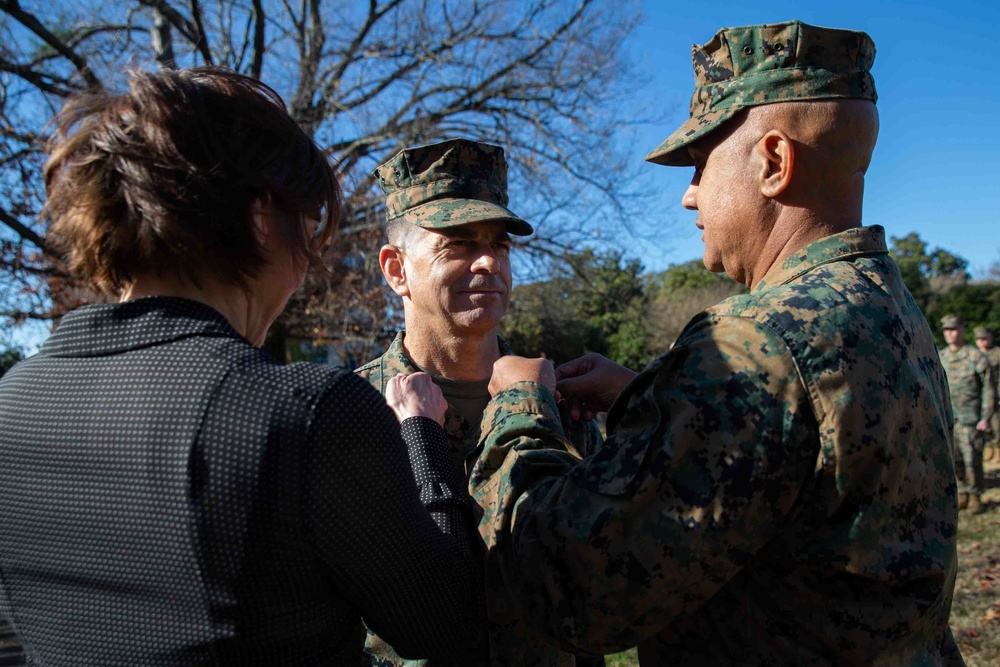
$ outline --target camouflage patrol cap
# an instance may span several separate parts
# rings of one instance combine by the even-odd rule
[[[961,317],[951,314],[947,314],[941,318],[941,324],[943,329],[956,329],[964,326],[964,321]]]
[[[386,197],[387,223],[399,218],[421,227],[439,229],[478,222],[505,221],[508,232],[517,235],[530,235],[533,231],[531,225],[507,209],[507,165],[502,147],[463,139],[455,139],[434,144],[404,149],[375,169],[375,176]]]
[[[993,338],[992,332],[988,328],[981,326],[974,328],[974,337],[977,339],[988,339],[992,340]]]
[[[712,40],[702,46],[692,45],[692,56],[696,89],[690,101],[690,118],[644,159],[651,162],[671,166],[692,166],[693,162],[685,147],[711,132],[733,117],[743,108],[780,102],[844,98],[876,101],[877,97],[870,71],[875,55],[874,43],[865,32],[817,27],[797,21],[783,23],[727,28],[719,31]]]

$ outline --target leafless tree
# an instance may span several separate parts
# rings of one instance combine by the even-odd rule
[[[137,0],[110,2],[89,0],[0,1],[0,313],[8,324],[52,320],[87,297],[61,270],[45,242],[45,221],[38,218],[43,198],[39,175],[47,122],[70,94],[93,88],[114,89],[122,84],[124,68],[172,68],[206,64],[226,66],[262,79],[283,95],[294,118],[308,130],[337,164],[347,196],[332,278],[313,278],[297,296],[278,330],[318,339],[370,340],[392,320],[372,254],[379,244],[379,199],[370,174],[377,164],[405,146],[461,136],[493,142],[506,148],[511,166],[512,207],[536,224],[537,233],[525,245],[536,258],[555,257],[585,241],[613,240],[641,223],[642,190],[624,157],[630,123],[638,120],[636,68],[629,64],[625,44],[639,18],[636,3],[617,0]]]

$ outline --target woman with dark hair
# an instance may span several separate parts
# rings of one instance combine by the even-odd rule
[[[340,210],[340,189],[325,155],[289,117],[278,94],[256,80],[223,70],[205,68],[130,75],[128,93],[78,96],[58,115],[45,172],[50,238],[65,250],[69,268],[120,302],[83,307],[67,315],[37,355],[17,365],[0,382],[0,609],[24,643],[30,664],[50,666],[353,665],[360,662],[366,624],[404,651],[461,665],[478,620],[472,589],[472,519],[458,480],[453,477],[441,429],[445,404],[426,377],[398,379],[386,400],[351,372],[313,364],[281,365],[259,349],[268,328],[334,233]]]

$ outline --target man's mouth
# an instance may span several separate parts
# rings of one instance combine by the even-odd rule
[[[483,285],[471,285],[467,287],[459,289],[459,293],[470,294],[501,294],[505,293],[505,289],[499,286]]]

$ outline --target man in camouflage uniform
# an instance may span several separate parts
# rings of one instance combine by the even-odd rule
[[[945,315],[941,321],[946,346],[939,351],[942,364],[947,374],[954,417],[952,436],[956,473],[958,481],[958,508],[977,515],[983,511],[981,497],[984,486],[983,451],[985,434],[989,429],[996,402],[995,384],[987,357],[977,349],[966,344],[964,338],[965,333],[964,320],[954,315]]]
[[[985,433],[984,462],[995,460],[1000,460],[1000,385],[1000,348],[994,346],[994,340],[992,332],[985,327],[979,326],[974,331],[975,341],[978,348],[988,359],[993,379],[993,388],[998,401],[994,403],[994,410],[990,422],[990,429]]]
[[[487,386],[495,359],[512,353],[506,342],[497,336],[498,325],[508,306],[512,282],[509,256],[511,245],[509,234],[529,235],[533,227],[507,209],[507,166],[502,148],[462,139],[405,149],[376,169],[375,175],[386,196],[388,243],[380,250],[380,262],[386,282],[403,300],[405,326],[382,356],[356,370],[384,395],[387,381],[395,375],[427,371],[449,402],[445,426],[456,468],[467,478],[477,458],[481,415],[490,398]],[[573,657],[517,619],[496,572],[485,572],[488,615],[489,661],[482,664],[539,667],[604,664],[602,658]],[[431,665],[431,661],[402,659],[386,643],[370,632],[365,653],[377,667]],[[580,457],[596,449],[601,435],[593,422],[567,421],[568,433]]]
[[[673,347],[638,375],[594,354],[563,365],[556,373],[546,361],[507,357],[495,363],[484,425],[484,451],[469,483],[485,514],[479,527],[523,615],[566,647],[611,652],[637,644],[642,665],[866,665],[963,664],[948,624],[956,571],[956,483],[948,436],[951,422],[947,383],[930,329],[888,253],[882,227],[860,227],[864,176],[877,135],[876,96],[870,72],[875,47],[867,34],[792,23],[725,29],[693,52],[696,86],[689,119],[646,159],[657,164],[696,167],[682,205],[698,212],[708,269],[725,272],[751,289],[693,317]],[[552,392],[554,388],[581,413],[610,407],[607,439],[596,455],[579,462],[566,455]]]

